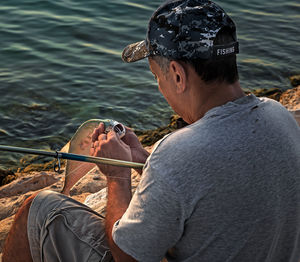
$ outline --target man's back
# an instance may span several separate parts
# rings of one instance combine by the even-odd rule
[[[148,239],[143,239],[143,251],[146,252],[148,246],[159,250],[160,246],[168,246],[164,241],[174,240],[175,245],[168,256],[168,261],[285,261],[298,262],[300,246],[300,128],[286,110],[276,102],[268,99],[260,100],[253,96],[248,96],[209,111],[204,117],[195,123],[166,137],[157,147],[151,156],[136,195],[117,229],[116,243],[126,251],[128,245],[122,241],[122,235],[126,234],[126,227],[130,224],[128,232],[133,246],[140,237],[139,227],[140,223]],[[143,206],[143,217],[140,222],[136,217],[131,219],[130,212],[135,210],[137,214],[143,199],[148,206]],[[155,227],[163,231],[159,241],[153,245],[150,232]],[[158,197],[160,202],[150,200]],[[156,261],[149,258],[142,261]],[[167,208],[172,211],[159,211]],[[165,224],[166,230],[162,226],[159,222]],[[174,227],[168,229],[174,222]]]
[[[194,252],[201,261],[299,261],[293,260],[293,255],[300,252],[300,135],[300,129],[284,109],[269,100],[260,101],[251,97],[237,100],[246,104],[231,103],[208,112],[206,116],[182,133],[175,134],[174,138],[170,137],[170,143],[176,143],[178,136],[192,137],[192,142],[180,155],[189,157],[190,169],[183,170],[176,181],[179,194],[184,192],[183,197],[188,208],[190,217],[186,218],[185,227],[185,232],[178,244],[184,243],[184,248],[180,250],[182,257]],[[177,168],[184,165],[185,157],[178,161],[177,157]],[[197,251],[191,247],[196,246],[200,247]],[[177,145],[180,152],[181,145]]]

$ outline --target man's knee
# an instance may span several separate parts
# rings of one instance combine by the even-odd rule
[[[3,254],[2,261],[10,262],[11,261],[32,261],[30,252],[28,239],[27,232],[27,223],[29,211],[32,202],[35,197],[38,193],[37,191],[27,198],[23,203],[16,214],[13,224],[5,241],[3,249]]]
[[[41,192],[36,192],[34,193],[25,200],[22,205],[29,206],[29,208],[33,200],[37,195],[37,194]]]

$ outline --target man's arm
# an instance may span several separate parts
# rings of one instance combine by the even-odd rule
[[[106,230],[109,243],[113,256],[116,261],[147,261],[161,261],[168,249],[174,246],[179,240],[183,234],[186,216],[185,206],[178,191],[173,189],[170,183],[172,179],[171,174],[176,171],[171,168],[166,168],[168,162],[158,165],[160,159],[159,155],[166,155],[157,148],[152,158],[152,165],[146,165],[144,170],[145,174],[142,178],[135,193],[131,199],[130,169],[110,166],[106,165],[99,165],[100,170],[107,176],[108,196],[108,201],[106,221]],[[108,133],[107,136],[99,133],[97,142],[93,137],[94,145],[94,156],[121,159],[127,161],[132,161],[132,150],[127,144],[114,133]]]
[[[120,261],[124,262],[131,261],[137,261],[122,251],[115,243],[112,237],[112,230],[115,223],[117,221],[120,219],[127,209],[131,199],[131,183],[130,179],[116,179],[107,177],[108,195],[107,209],[106,220],[106,236],[107,234],[110,249],[116,262]],[[124,174],[120,174],[120,176],[127,176]]]
[[[127,209],[131,199],[131,169],[107,165],[98,165],[101,171],[107,178],[108,198],[106,220],[106,234],[111,252],[116,262],[128,262],[137,261],[121,250],[114,242],[112,236],[112,230],[115,222],[121,218]],[[123,142],[114,131],[109,132],[107,135],[103,133],[104,131],[103,123],[96,132],[92,135],[93,145],[91,151],[91,155],[99,157],[103,157],[123,160],[128,161],[132,161],[131,152],[130,147]]]

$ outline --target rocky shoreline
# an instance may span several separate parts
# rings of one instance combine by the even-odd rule
[[[13,220],[15,214],[24,200],[34,192],[49,189],[55,191],[60,192],[63,186],[64,176],[64,172],[56,173],[52,171],[55,159],[53,161],[42,164],[33,164],[29,165],[21,172],[14,173],[8,170],[0,170],[0,197],[0,254],[3,247],[4,242]],[[95,166],[88,174],[78,181],[69,194],[75,199],[86,204],[95,210],[100,213],[105,214],[106,198],[106,179]],[[289,78],[294,88],[288,90],[284,92],[278,89],[265,90],[263,89],[254,91],[254,94],[258,96],[266,96],[281,102],[287,109],[300,112],[300,75]],[[154,130],[144,131],[135,131],[141,142],[150,153],[153,144],[167,134],[187,124],[178,116],[172,116],[168,126],[159,128]],[[139,182],[139,175],[133,169],[132,174],[132,181],[134,191]],[[62,171],[65,170],[63,165]]]

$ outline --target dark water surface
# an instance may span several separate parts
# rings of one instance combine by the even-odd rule
[[[148,20],[151,14],[162,1],[130,0],[59,0],[55,1],[45,0],[1,0],[0,9],[0,144],[49,149],[56,149],[64,145],[82,122],[92,118],[112,118],[139,129],[148,129],[157,127],[167,123],[172,111],[157,90],[156,84],[149,70],[146,60],[130,65],[123,63],[120,58],[123,47],[130,43],[144,39]],[[291,88],[287,76],[300,72],[300,2],[296,0],[288,1],[244,0],[238,1],[226,0],[217,2],[232,15],[237,24],[241,50],[239,61],[242,86],[246,89],[277,87],[283,89]],[[0,168],[16,166],[21,155],[0,153]]]

